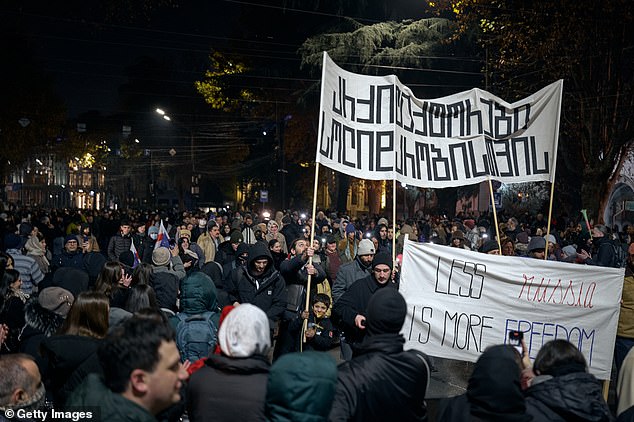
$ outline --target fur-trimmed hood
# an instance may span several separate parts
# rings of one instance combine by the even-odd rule
[[[47,338],[57,332],[64,322],[64,317],[44,308],[37,302],[37,298],[33,298],[25,304],[25,317],[26,325],[38,331],[41,331]]]

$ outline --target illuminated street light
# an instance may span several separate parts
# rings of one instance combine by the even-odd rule
[[[135,143],[139,144],[140,142],[138,138],[136,138],[135,141]]]
[[[171,118],[167,115],[163,115],[163,118],[168,121],[171,121]]]
[[[161,115],[165,115],[165,111],[160,108],[158,108],[157,107],[156,112]]]

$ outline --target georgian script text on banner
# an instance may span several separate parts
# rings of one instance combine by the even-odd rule
[[[320,125],[316,161],[337,171],[356,177],[374,180],[397,180],[408,185],[439,188],[473,184],[492,178],[506,183],[554,180],[563,82],[559,80],[528,97],[511,104],[483,90],[474,89],[442,98],[423,101],[414,97],[411,90],[392,75],[381,77],[359,75],[341,69],[324,52],[320,112]]]
[[[431,244],[420,244],[407,241],[404,250],[400,289],[408,304],[408,313],[403,329],[407,348],[415,348],[433,356],[474,362],[488,346],[506,343],[509,330],[521,330],[533,360],[543,344],[553,339],[565,339],[577,346],[585,356],[591,372],[600,379],[609,379],[611,369],[624,273],[623,269],[608,268],[523,258],[490,255]]]

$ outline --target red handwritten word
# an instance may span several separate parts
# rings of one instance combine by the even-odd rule
[[[592,302],[593,296],[596,290],[596,282],[592,282],[584,285],[584,281],[575,285],[572,280],[564,281],[560,279],[555,282],[550,279],[541,278],[541,281],[537,282],[534,276],[529,277],[523,273],[524,282],[518,298],[523,298],[530,302],[547,303],[574,307],[593,308]]]

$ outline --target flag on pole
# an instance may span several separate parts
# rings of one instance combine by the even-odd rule
[[[134,244],[134,241],[131,241],[130,250],[133,254],[134,258],[134,262],[132,268],[136,268],[139,265],[140,261],[139,255]]]
[[[155,250],[159,247],[165,247],[169,249],[170,245],[169,241],[170,239],[169,235],[164,225],[162,220],[161,219],[158,236],[155,245]]]

